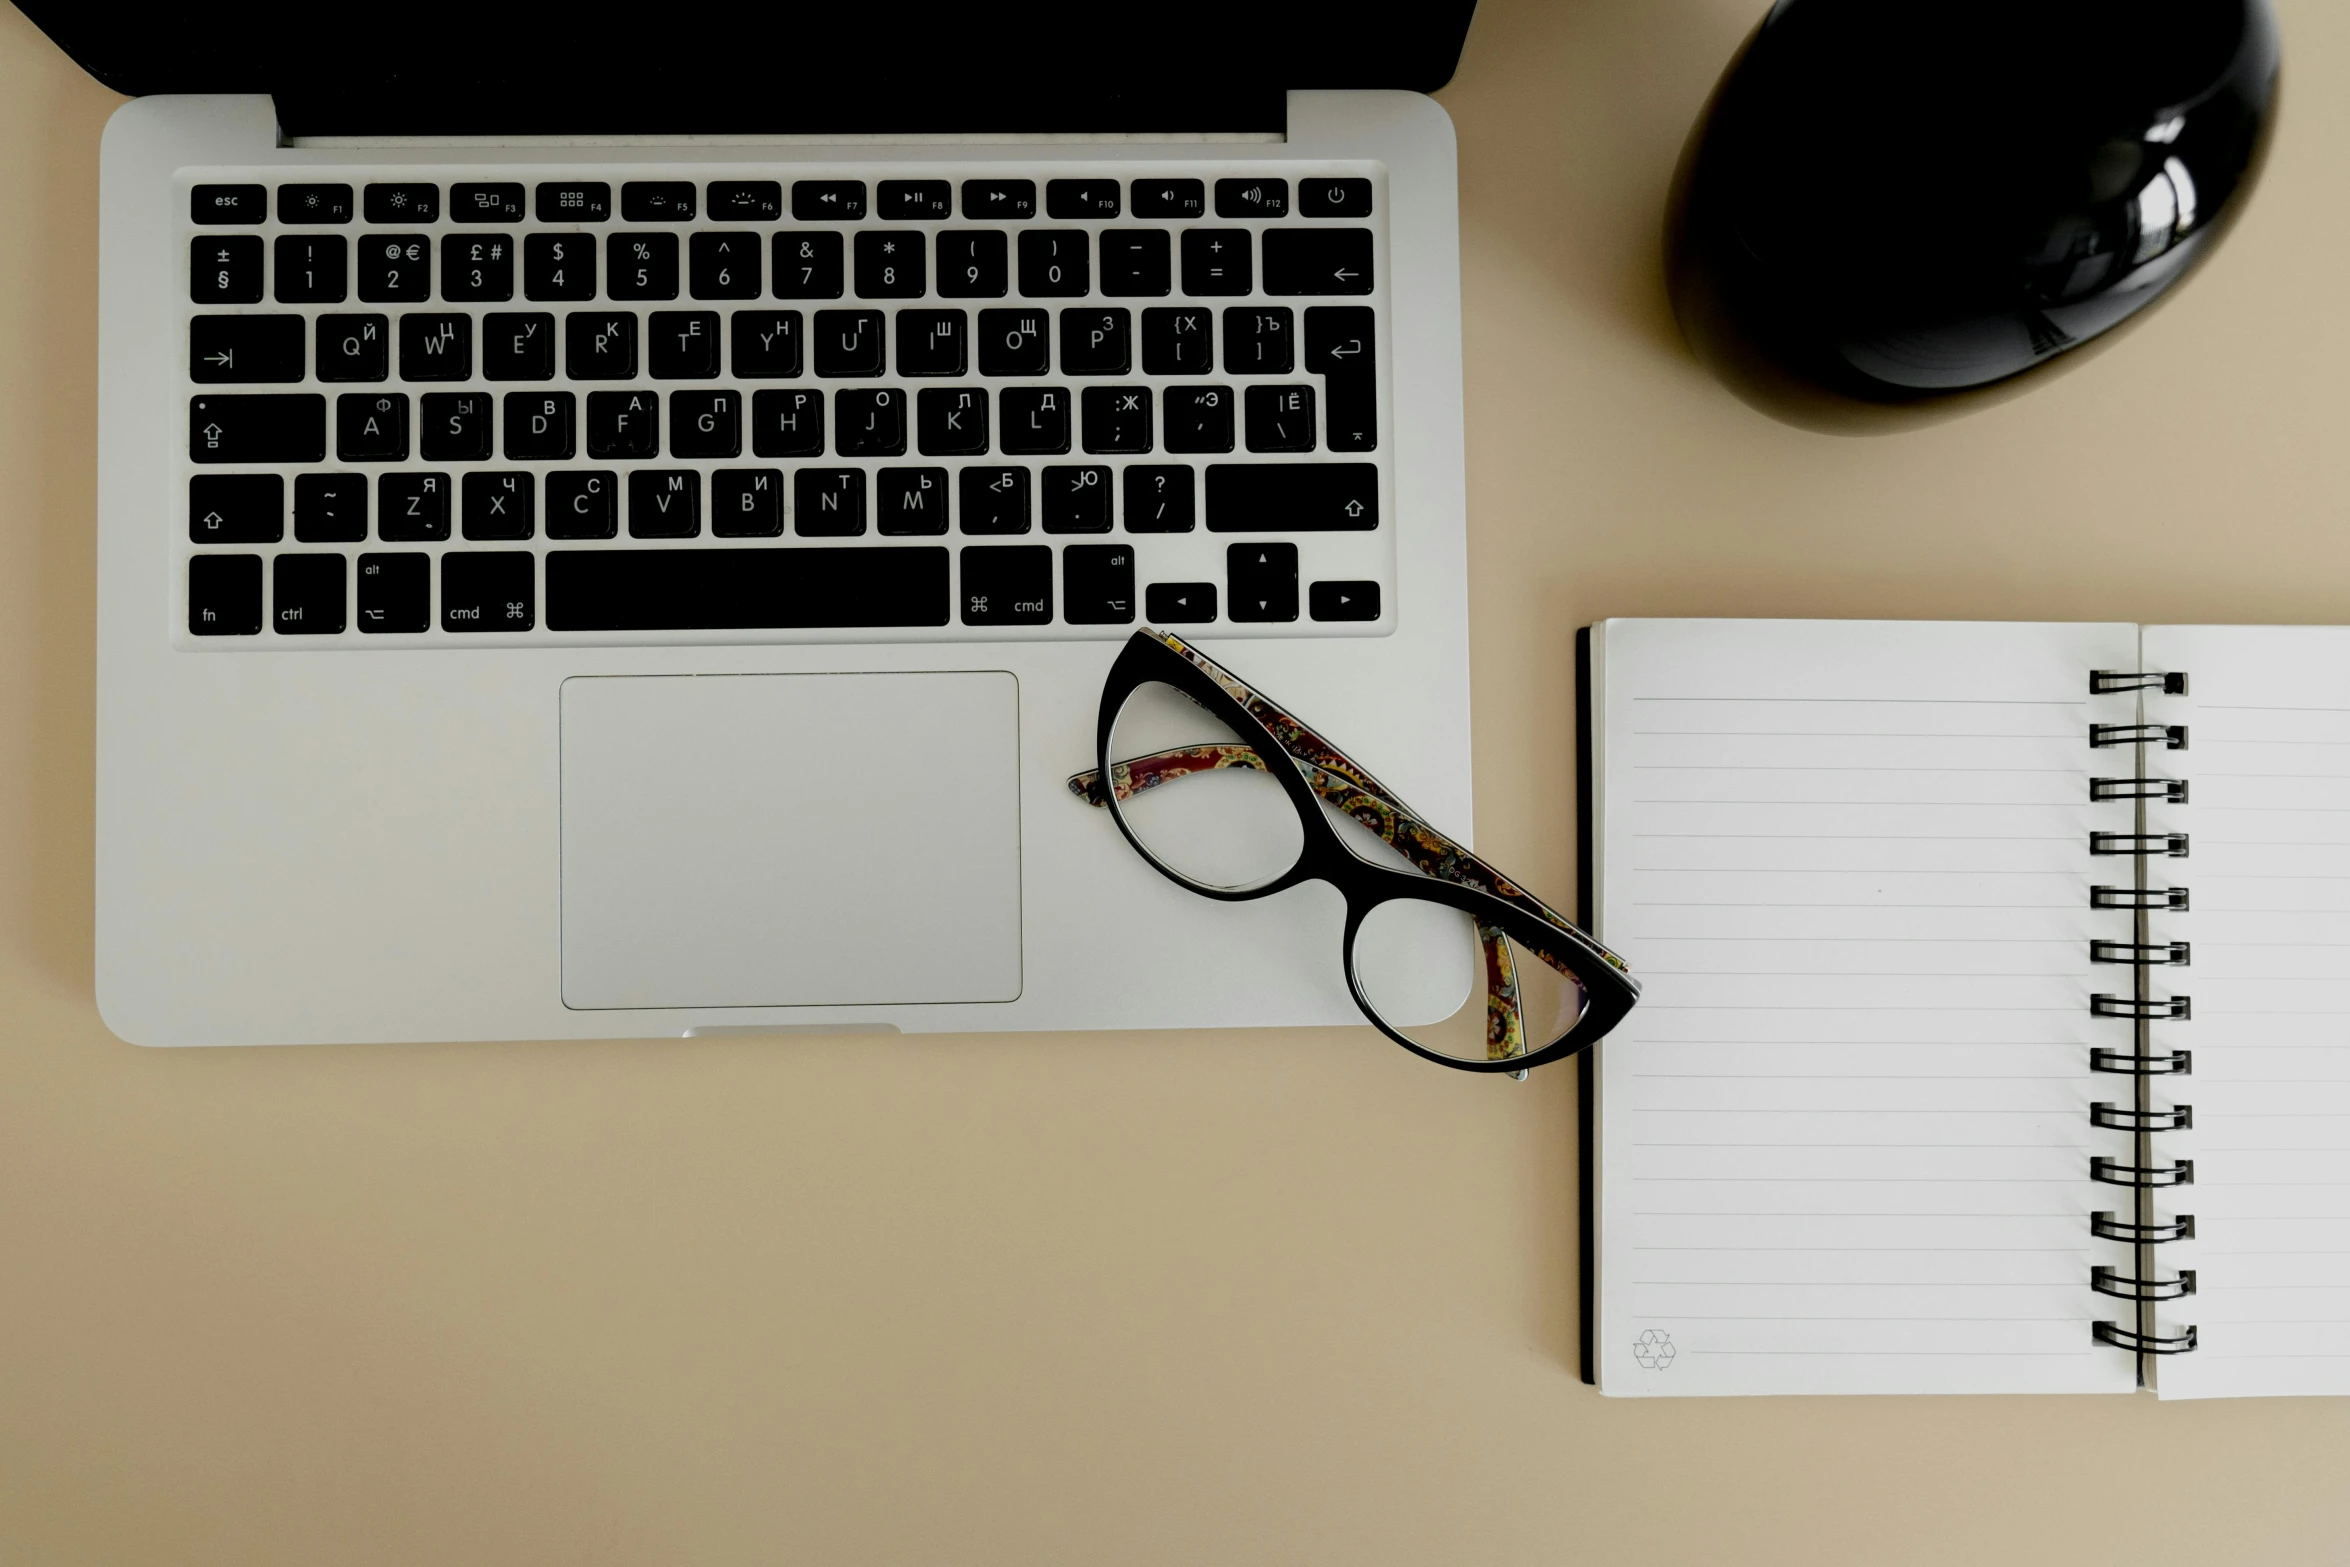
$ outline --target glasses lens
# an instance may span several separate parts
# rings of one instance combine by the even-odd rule
[[[1382,1023],[1436,1057],[1464,1061],[1488,1061],[1530,1054],[1552,1044],[1575,1024],[1582,1006],[1580,987],[1522,944],[1446,905],[1400,896],[1374,907],[1359,927],[1349,959],[1362,994]]]
[[[1110,803],[1139,843],[1166,868],[1194,884],[1219,890],[1244,891],[1276,879],[1295,867],[1303,848],[1303,832],[1297,810],[1251,744],[1172,686],[1151,682],[1138,687],[1122,704],[1111,731],[1111,763],[1123,763],[1125,797]],[[1281,756],[1272,765],[1293,766]]]

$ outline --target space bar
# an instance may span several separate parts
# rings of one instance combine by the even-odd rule
[[[950,607],[948,549],[922,546],[842,548],[751,548],[556,550],[546,556],[546,624],[553,631],[634,631],[905,627],[946,625]]]

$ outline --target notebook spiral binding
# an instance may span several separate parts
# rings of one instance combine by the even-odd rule
[[[2130,1246],[2135,1261],[2130,1272],[2107,1266],[2092,1267],[2090,1285],[2096,1293],[2132,1303],[2132,1320],[2093,1322],[2093,1339],[2142,1357],[2186,1353],[2198,1346],[2195,1325],[2171,1334],[2158,1330],[2154,1307],[2195,1294],[2195,1270],[2161,1271],[2155,1248],[2195,1236],[2194,1215],[2159,1216],[2153,1208],[2157,1191],[2193,1185],[2194,1161],[2157,1159],[2153,1134],[2193,1127],[2193,1106],[2154,1104],[2153,1078],[2190,1075],[2191,1052],[2153,1049],[2152,1023],[2192,1020],[2191,996],[2153,993],[2154,970],[2190,967],[2191,944],[2157,939],[2149,928],[2151,913],[2189,908],[2187,888],[2149,886],[2151,863],[2188,857],[2189,834],[2148,831],[2147,801],[2182,805],[2189,798],[2187,781],[2147,776],[2147,750],[2184,751],[2190,741],[2187,726],[2142,722],[2088,726],[2092,749],[2132,748],[2138,761],[2130,777],[2091,779],[2091,801],[2132,801],[2136,818],[2131,832],[2091,832],[2088,849],[2093,856],[2128,857],[2136,869],[2130,886],[2093,886],[2090,901],[2094,909],[2130,911],[2135,928],[2129,941],[2093,940],[2091,962],[2128,967],[2133,981],[2129,995],[2093,993],[2091,1016],[2129,1021],[2132,1049],[2093,1048],[2091,1070],[2132,1078],[2131,1103],[2096,1102],[2089,1113],[2093,1126],[2131,1134],[2130,1158],[2092,1157],[2091,1179],[2130,1191],[2130,1214],[2101,1210],[2090,1217],[2093,1235]],[[2186,694],[2188,678],[2177,671],[2092,671],[2091,694]]]

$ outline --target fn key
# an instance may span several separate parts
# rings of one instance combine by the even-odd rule
[[[453,550],[442,557],[441,622],[443,630],[456,633],[529,631],[535,626],[535,556],[529,551],[474,552]]]

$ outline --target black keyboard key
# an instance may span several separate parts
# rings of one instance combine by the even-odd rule
[[[689,239],[689,286],[695,299],[757,299],[763,291],[761,262],[762,236],[750,231],[707,231],[694,233]]]
[[[1381,587],[1376,581],[1326,581],[1311,584],[1308,594],[1309,613],[1315,621],[1375,621],[1380,617]]]
[[[508,461],[565,461],[573,457],[576,444],[576,399],[572,391],[551,392],[515,392],[506,394],[503,401],[504,455]]]
[[[836,232],[798,233],[778,232],[774,238],[773,293],[777,298],[810,299],[842,297],[845,288],[844,249],[842,236]]]
[[[636,377],[638,324],[635,313],[622,311],[572,313],[565,318],[567,376],[574,380],[628,380]]]
[[[1201,375],[1213,371],[1213,312],[1199,308],[1155,308],[1142,311],[1142,361],[1144,373],[1159,375]]]
[[[464,539],[477,541],[526,540],[535,534],[535,477],[529,472],[472,472],[461,478],[461,528]]]
[[[778,468],[718,469],[711,476],[710,532],[716,537],[777,537],[783,532],[783,474]]]
[[[918,446],[923,455],[950,456],[986,455],[990,448],[989,396],[983,388],[923,388],[918,395]]]
[[[617,536],[617,475],[609,471],[570,469],[550,472],[546,477],[546,506],[545,533],[549,539],[607,539]]]
[[[1245,390],[1247,449],[1259,452],[1301,452],[1317,448],[1317,423],[1314,388],[1309,385],[1280,385],[1272,386],[1250,386]]]
[[[318,379],[323,382],[378,382],[389,378],[389,320],[382,314],[322,314],[316,320],[316,354]]]
[[[473,365],[472,342],[473,317],[463,313],[408,313],[398,318],[400,378],[406,381],[450,381],[471,379]]]
[[[733,376],[738,379],[795,378],[802,373],[802,317],[798,311],[755,310],[734,312],[731,322],[731,363]]]
[[[1128,532],[1155,533],[1193,532],[1196,527],[1195,486],[1194,470],[1188,465],[1129,465],[1123,472],[1125,526]]]
[[[942,180],[894,180],[880,182],[877,188],[876,215],[884,220],[903,221],[941,220],[952,216],[952,196],[950,183]]]
[[[1216,532],[1285,532],[1358,531],[1374,529],[1379,523],[1378,469],[1370,463],[1286,463],[1212,464],[1206,469],[1207,528]]]
[[[752,409],[754,454],[764,457],[809,457],[822,455],[825,447],[825,400],[820,390],[766,389],[754,393]]]
[[[1231,619],[1237,622],[1289,622],[1298,619],[1298,550],[1292,543],[1232,544],[1227,550],[1227,579]]]
[[[1199,179],[1138,179],[1132,182],[1131,207],[1134,216],[1142,218],[1197,218],[1205,215],[1205,184]]]
[[[357,567],[357,627],[365,634],[422,633],[430,628],[430,596],[431,556],[421,552],[361,553]]]
[[[423,460],[440,462],[487,461],[494,453],[490,394],[480,392],[424,394],[419,403],[419,455]]]
[[[278,394],[206,395],[189,400],[189,448],[191,461],[202,464],[316,463],[325,456],[325,399],[319,394],[282,393]]]
[[[944,298],[1002,298],[1008,291],[1008,242],[1004,230],[955,230],[940,232],[937,238],[938,292]]]
[[[394,545],[436,545],[449,536],[449,476],[431,472],[390,472],[376,479],[376,537]]]
[[[400,461],[409,456],[408,428],[409,398],[405,393],[354,393],[339,395],[336,400],[336,456],[341,461]]]
[[[273,474],[205,474],[191,477],[189,488],[189,537],[196,544],[247,544],[280,542],[284,533],[285,494],[283,477]]]
[[[1062,337],[1061,366],[1064,373],[1072,375],[1119,375],[1131,372],[1131,313],[1123,308],[1104,310],[1067,309],[1060,312]]]
[[[800,535],[831,537],[860,536],[866,531],[866,479],[864,470],[802,468],[795,475],[793,502],[795,529]]]
[[[492,381],[541,381],[553,379],[555,371],[555,320],[551,313],[489,313],[482,316],[482,377]]]
[[[853,221],[864,218],[866,205],[866,187],[862,181],[821,181],[801,180],[794,183],[792,191],[792,211],[794,219],[801,222]]]
[[[675,233],[616,232],[607,237],[607,291],[614,300],[668,300],[678,297],[678,245]]]
[[[452,302],[504,302],[514,297],[514,240],[508,234],[451,234],[443,237],[441,257],[443,298]]]
[[[1148,387],[1087,387],[1082,391],[1083,445],[1086,452],[1101,454],[1150,452],[1153,448],[1153,424],[1152,395]]]
[[[1225,453],[1233,450],[1235,426],[1232,389],[1224,386],[1181,386],[1167,388],[1164,393],[1164,446],[1169,453]]]
[[[354,209],[354,197],[351,185],[336,183],[291,183],[278,185],[276,195],[279,220],[286,224],[341,224],[351,221]]]
[[[733,458],[742,454],[742,413],[741,394],[731,389],[680,390],[670,394],[671,455],[683,458]]]
[[[691,220],[697,213],[697,188],[691,181],[660,181],[656,182],[627,182],[622,187],[621,208],[623,221],[635,223],[682,222]]]
[[[855,236],[855,292],[863,298],[919,298],[928,291],[924,243],[921,234],[886,230],[861,232]]]
[[[1062,221],[1113,219],[1120,215],[1121,207],[1121,191],[1119,182],[1113,179],[1056,179],[1048,182],[1046,189],[1047,217]]]
[[[968,373],[968,318],[962,310],[902,310],[896,316],[896,373],[906,377],[959,377]]]
[[[1049,317],[1043,310],[995,309],[980,311],[978,321],[979,369],[984,376],[1042,376],[1051,372],[1050,333]]]
[[[972,467],[960,470],[958,499],[961,532],[977,535],[1025,534],[1031,530],[1028,469],[1021,467]]]
[[[1375,327],[1372,309],[1364,306],[1317,306],[1305,310],[1305,369],[1325,376],[1327,448],[1337,452],[1369,452],[1378,448]]]
[[[962,213],[967,219],[1004,221],[1034,218],[1036,211],[1036,186],[1034,180],[1016,179],[973,179],[962,182]]]
[[[944,547],[778,549],[771,547],[646,550],[552,551],[547,557],[548,625],[555,631],[720,630],[887,627],[947,624],[949,607],[948,552]]]
[[[200,225],[255,225],[265,221],[267,214],[267,190],[260,184],[202,184],[192,187],[190,203],[191,221]]]
[[[1049,624],[1053,617],[1053,549],[1047,545],[964,547],[960,552],[961,581],[958,601],[962,622],[967,625],[1014,625]]]
[[[291,234],[278,236],[274,243],[274,296],[281,303],[340,303],[347,297],[349,284],[348,239],[342,235]]]
[[[1120,544],[1100,545],[1070,545],[1063,550],[1063,618],[1070,624],[1129,624],[1135,619],[1135,573],[1132,547]]]
[[[453,551],[442,555],[441,624],[445,631],[461,633],[529,631],[535,624],[535,556],[530,552]]]
[[[535,216],[540,223],[599,222],[608,220],[611,214],[611,193],[609,184],[602,182],[551,182],[537,184],[534,204]]]
[[[896,388],[851,388],[835,392],[835,450],[841,456],[903,456],[907,445],[907,397]]]
[[[883,468],[877,475],[877,531],[884,536],[922,536],[946,534],[948,528],[947,470],[936,467]]]
[[[586,425],[586,450],[592,458],[649,458],[659,454],[660,410],[658,394],[644,391],[591,392],[587,398]]]
[[[1168,625],[1206,623],[1216,620],[1218,594],[1216,586],[1210,583],[1162,583],[1149,585],[1145,595],[1145,615],[1150,622]]]
[[[715,221],[775,221],[782,214],[782,193],[779,181],[712,181],[708,187],[708,216]]]
[[[1113,531],[1111,469],[1101,465],[1053,465],[1040,470],[1043,532],[1097,534]]]
[[[1252,291],[1251,234],[1245,229],[1191,229],[1184,231],[1182,241],[1183,290],[1186,294],[1199,297],[1245,295]]]
[[[1019,233],[1019,292],[1030,297],[1082,297],[1090,291],[1090,237],[1086,230],[1028,230]]]
[[[1286,375],[1293,372],[1295,353],[1294,313],[1286,306],[1261,307],[1233,306],[1223,312],[1226,371],[1238,375]]]
[[[297,382],[304,378],[305,324],[302,316],[290,315],[198,315],[189,319],[190,378],[199,384]]]
[[[378,477],[378,537],[387,542],[442,542],[451,537],[450,488],[446,475],[393,471]]]
[[[429,241],[422,235],[363,234],[357,245],[357,294],[365,302],[425,302],[431,298],[432,259]]]
[[[1065,387],[1010,387],[998,393],[1001,416],[1000,447],[1006,455],[1054,455],[1068,453],[1072,445],[1071,398]]]
[[[197,304],[247,304],[261,301],[263,288],[263,244],[258,235],[204,236],[190,242],[190,298]]]
[[[881,312],[870,310],[823,310],[813,313],[814,371],[820,377],[873,377],[883,374],[885,353],[885,321]]]
[[[188,630],[194,636],[258,635],[263,616],[262,561],[259,555],[201,555],[190,558]]]
[[[363,208],[366,221],[371,224],[430,223],[438,220],[440,208],[440,190],[435,183],[378,183],[365,186]]]
[[[449,192],[449,217],[452,222],[469,224],[482,223],[511,223],[521,221],[525,212],[525,188],[519,183],[458,183],[451,186]]]
[[[635,470],[628,475],[628,530],[631,537],[668,539],[697,537],[701,530],[700,503],[700,474],[692,470]]]
[[[592,236],[538,233],[524,237],[524,295],[533,301],[582,301],[595,299],[597,291],[597,250]]]
[[[1106,229],[1101,236],[1101,292],[1114,297],[1163,297],[1171,291],[1170,233],[1162,229]]]
[[[368,536],[369,506],[366,476],[355,473],[306,473],[296,477],[294,487],[294,538],[303,543],[336,543],[363,542]]]
[[[1214,191],[1216,216],[1227,219],[1279,218],[1287,215],[1289,208],[1289,186],[1285,179],[1250,176],[1218,179]]]
[[[1264,288],[1271,295],[1367,295],[1373,288],[1372,234],[1367,228],[1342,229],[1269,229],[1264,236]]]
[[[646,344],[649,373],[656,379],[714,379],[719,373],[719,316],[713,311],[662,311],[651,313],[646,324]]]
[[[1372,212],[1373,197],[1371,181],[1366,178],[1339,178],[1335,179],[1306,179],[1299,182],[1298,212],[1301,217],[1369,217]]]

